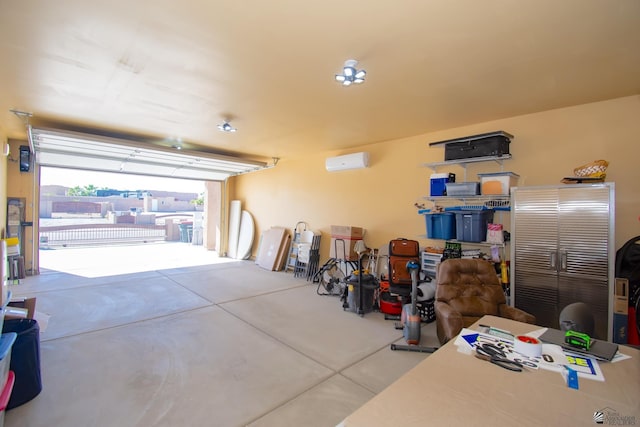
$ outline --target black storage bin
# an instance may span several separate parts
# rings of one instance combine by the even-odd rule
[[[41,392],[42,388],[40,365],[40,342],[39,337],[40,333],[37,321],[33,319],[9,319],[4,321],[2,333],[14,332],[18,335],[11,351],[10,370],[14,372],[15,376],[15,381],[12,393],[7,406],[7,410],[21,405],[31,400]]]
[[[497,132],[475,135],[467,137],[431,143],[430,146],[437,145],[445,145],[445,150],[444,157],[445,161],[492,156],[501,156],[509,153],[509,147],[510,141],[513,136],[503,131],[497,131]]]

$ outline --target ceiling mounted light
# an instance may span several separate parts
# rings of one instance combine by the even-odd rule
[[[226,132],[236,132],[237,129],[232,126],[229,122],[226,121],[221,124],[218,125],[218,129],[221,131]]]
[[[366,75],[366,70],[357,70],[358,61],[350,59],[345,61],[342,74],[335,74],[335,80],[339,82],[344,86],[349,86],[352,84],[358,84],[363,83]]]

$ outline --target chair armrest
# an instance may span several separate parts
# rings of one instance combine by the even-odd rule
[[[444,302],[440,301],[436,301],[434,307],[435,311],[437,331],[440,342],[443,344],[459,334],[464,325],[461,313],[453,309],[451,306]]]
[[[498,307],[500,317],[506,318],[522,322],[524,323],[535,324],[536,318],[532,315],[520,309],[510,306],[506,304],[500,304]]]

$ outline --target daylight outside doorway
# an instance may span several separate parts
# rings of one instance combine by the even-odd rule
[[[90,277],[199,265],[221,261],[216,252],[206,250],[202,245],[202,221],[204,182],[198,181],[42,167],[40,185],[39,241],[40,274],[55,270]]]
[[[207,250],[201,246],[180,242],[157,242],[126,245],[127,244],[100,246],[74,247],[59,249],[40,249],[40,274],[43,275],[60,272],[88,278],[122,275],[150,271],[158,271],[238,261],[230,258],[219,257],[217,252]]]

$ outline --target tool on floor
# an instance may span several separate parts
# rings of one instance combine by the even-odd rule
[[[346,260],[346,244],[344,239],[333,239],[334,249],[334,254],[342,254],[342,258],[337,257],[332,257],[323,265],[312,274],[312,283],[318,283],[317,294],[322,295],[340,296],[345,301],[347,294],[347,287],[346,278],[352,273],[358,269],[358,261]],[[318,242],[318,251],[319,249],[319,240]]]
[[[431,347],[419,346],[421,335],[421,326],[422,318],[417,306],[418,290],[418,275],[420,268],[419,264],[414,260],[410,260],[406,265],[406,269],[410,273],[412,285],[411,292],[411,299],[410,303],[403,306],[401,316],[401,322],[403,331],[403,335],[408,345],[404,346],[395,344],[391,344],[391,350],[415,351],[416,352],[432,353],[438,349]]]
[[[420,352],[423,353],[432,353],[434,352],[439,348],[435,347],[430,347],[414,345],[407,345],[391,344],[391,350],[398,351]]]
[[[379,299],[378,303],[380,311],[385,314],[385,320],[400,320],[400,315],[402,311],[402,303],[401,298],[397,295],[389,293],[389,282],[383,278],[380,282]]]
[[[358,269],[353,271],[345,280],[347,284],[346,291],[342,299],[343,303],[343,309],[354,312],[361,316],[367,313],[378,309],[378,297],[380,284],[376,277],[362,268],[363,264],[362,259],[366,254],[362,248],[358,253]]]
[[[338,260],[331,258],[315,273],[313,281],[318,283],[317,292],[318,295],[327,296],[342,296],[346,288],[345,276],[344,272],[340,268]]]
[[[418,263],[412,260],[412,261],[407,262],[406,267],[410,273],[412,282],[411,299],[410,304],[404,304],[401,316],[401,322],[403,326],[403,335],[408,344],[418,345],[420,340],[421,318],[417,308],[418,271],[420,267]]]
[[[358,286],[359,290],[358,295],[358,304],[356,312],[359,316],[364,316],[365,312],[365,305],[364,300],[365,296],[365,292],[363,280],[365,273],[363,269],[362,260],[364,255],[366,251],[366,247],[361,239],[356,246],[356,250],[358,257]],[[370,279],[374,279],[374,277],[369,275]]]

